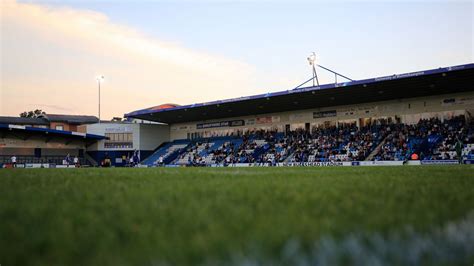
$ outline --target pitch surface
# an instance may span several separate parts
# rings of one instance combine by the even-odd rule
[[[330,264],[447,264],[472,263],[474,254],[474,166],[429,166],[423,167],[231,168],[77,169],[0,169],[0,265],[112,265],[269,264],[303,265]]]

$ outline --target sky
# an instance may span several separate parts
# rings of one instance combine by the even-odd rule
[[[286,1],[218,0],[210,1],[139,1],[112,0],[90,1],[25,1],[3,0],[0,4],[0,115],[16,116],[21,112],[38,108],[50,113],[98,115],[98,74],[106,77],[101,84],[101,119],[110,119],[132,111],[165,103],[188,104],[292,89],[312,76],[306,58],[313,50],[317,55],[317,63],[337,71],[355,80],[469,63],[474,62],[474,1]],[[333,75],[318,69],[320,83],[332,83]]]

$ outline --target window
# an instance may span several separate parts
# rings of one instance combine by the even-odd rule
[[[62,125],[56,125],[55,128],[57,130],[64,130],[64,126]]]
[[[133,134],[131,133],[105,133],[105,136],[108,137],[108,141],[107,139],[104,144],[104,148],[115,149],[132,149],[133,147]]]

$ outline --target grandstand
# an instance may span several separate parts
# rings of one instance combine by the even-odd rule
[[[34,118],[0,117],[0,164],[7,164],[15,154],[19,163],[61,165],[66,155],[78,156],[81,164],[99,165],[108,160],[111,166],[137,165],[129,161],[135,156],[142,166],[259,166],[310,165],[359,165],[372,164],[474,163],[474,128],[473,124],[474,100],[474,64],[463,65],[369,79],[295,89],[291,90],[190,105],[165,104],[124,114],[128,121],[121,122],[99,121],[96,117],[47,114]]]
[[[311,132],[303,129],[283,133],[272,131],[265,131],[251,132],[239,137],[233,136],[209,138],[203,138],[195,141],[185,140],[177,140],[165,145],[142,163],[156,166],[159,157],[163,155],[165,164],[194,166],[244,164],[263,165],[273,165],[290,163],[315,162],[339,162],[372,160],[377,161],[406,161],[415,153],[423,160],[461,160],[456,151],[456,141],[460,140],[463,144],[461,152],[463,159],[472,160],[474,153],[474,126],[472,122],[467,125],[465,116],[457,116],[442,122],[438,119],[422,120],[414,125],[388,123],[381,125],[379,121],[374,125],[358,128],[354,125],[343,127],[332,127],[321,129],[315,129]]]
[[[180,106],[174,105],[163,108],[150,108],[124,114],[130,120],[136,119],[167,124],[169,128],[169,141],[165,142],[150,156],[142,161],[143,165],[156,166],[160,157],[167,166],[289,165],[328,162],[394,161],[403,162],[412,161],[446,163],[472,163],[474,158],[473,116],[474,108],[474,64],[456,66],[363,80],[317,86],[226,100]]]
[[[105,136],[69,131],[13,124],[0,124],[0,167],[7,166],[11,163],[11,157],[15,156],[17,159],[18,167],[53,167],[72,164],[72,160],[65,163],[66,158],[71,158],[76,157],[81,165],[94,165],[93,159],[87,156],[85,152],[88,146],[98,141],[105,139]]]

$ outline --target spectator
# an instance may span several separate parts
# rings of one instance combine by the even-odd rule
[[[68,153],[65,158],[65,160],[64,160],[67,166],[69,167],[69,165],[71,162],[71,158],[69,153]]]
[[[16,168],[17,164],[17,158],[14,154],[11,158],[11,163],[13,168]]]
[[[76,155],[73,160],[75,167],[78,167],[76,168],[80,167],[80,164],[79,159]]]

